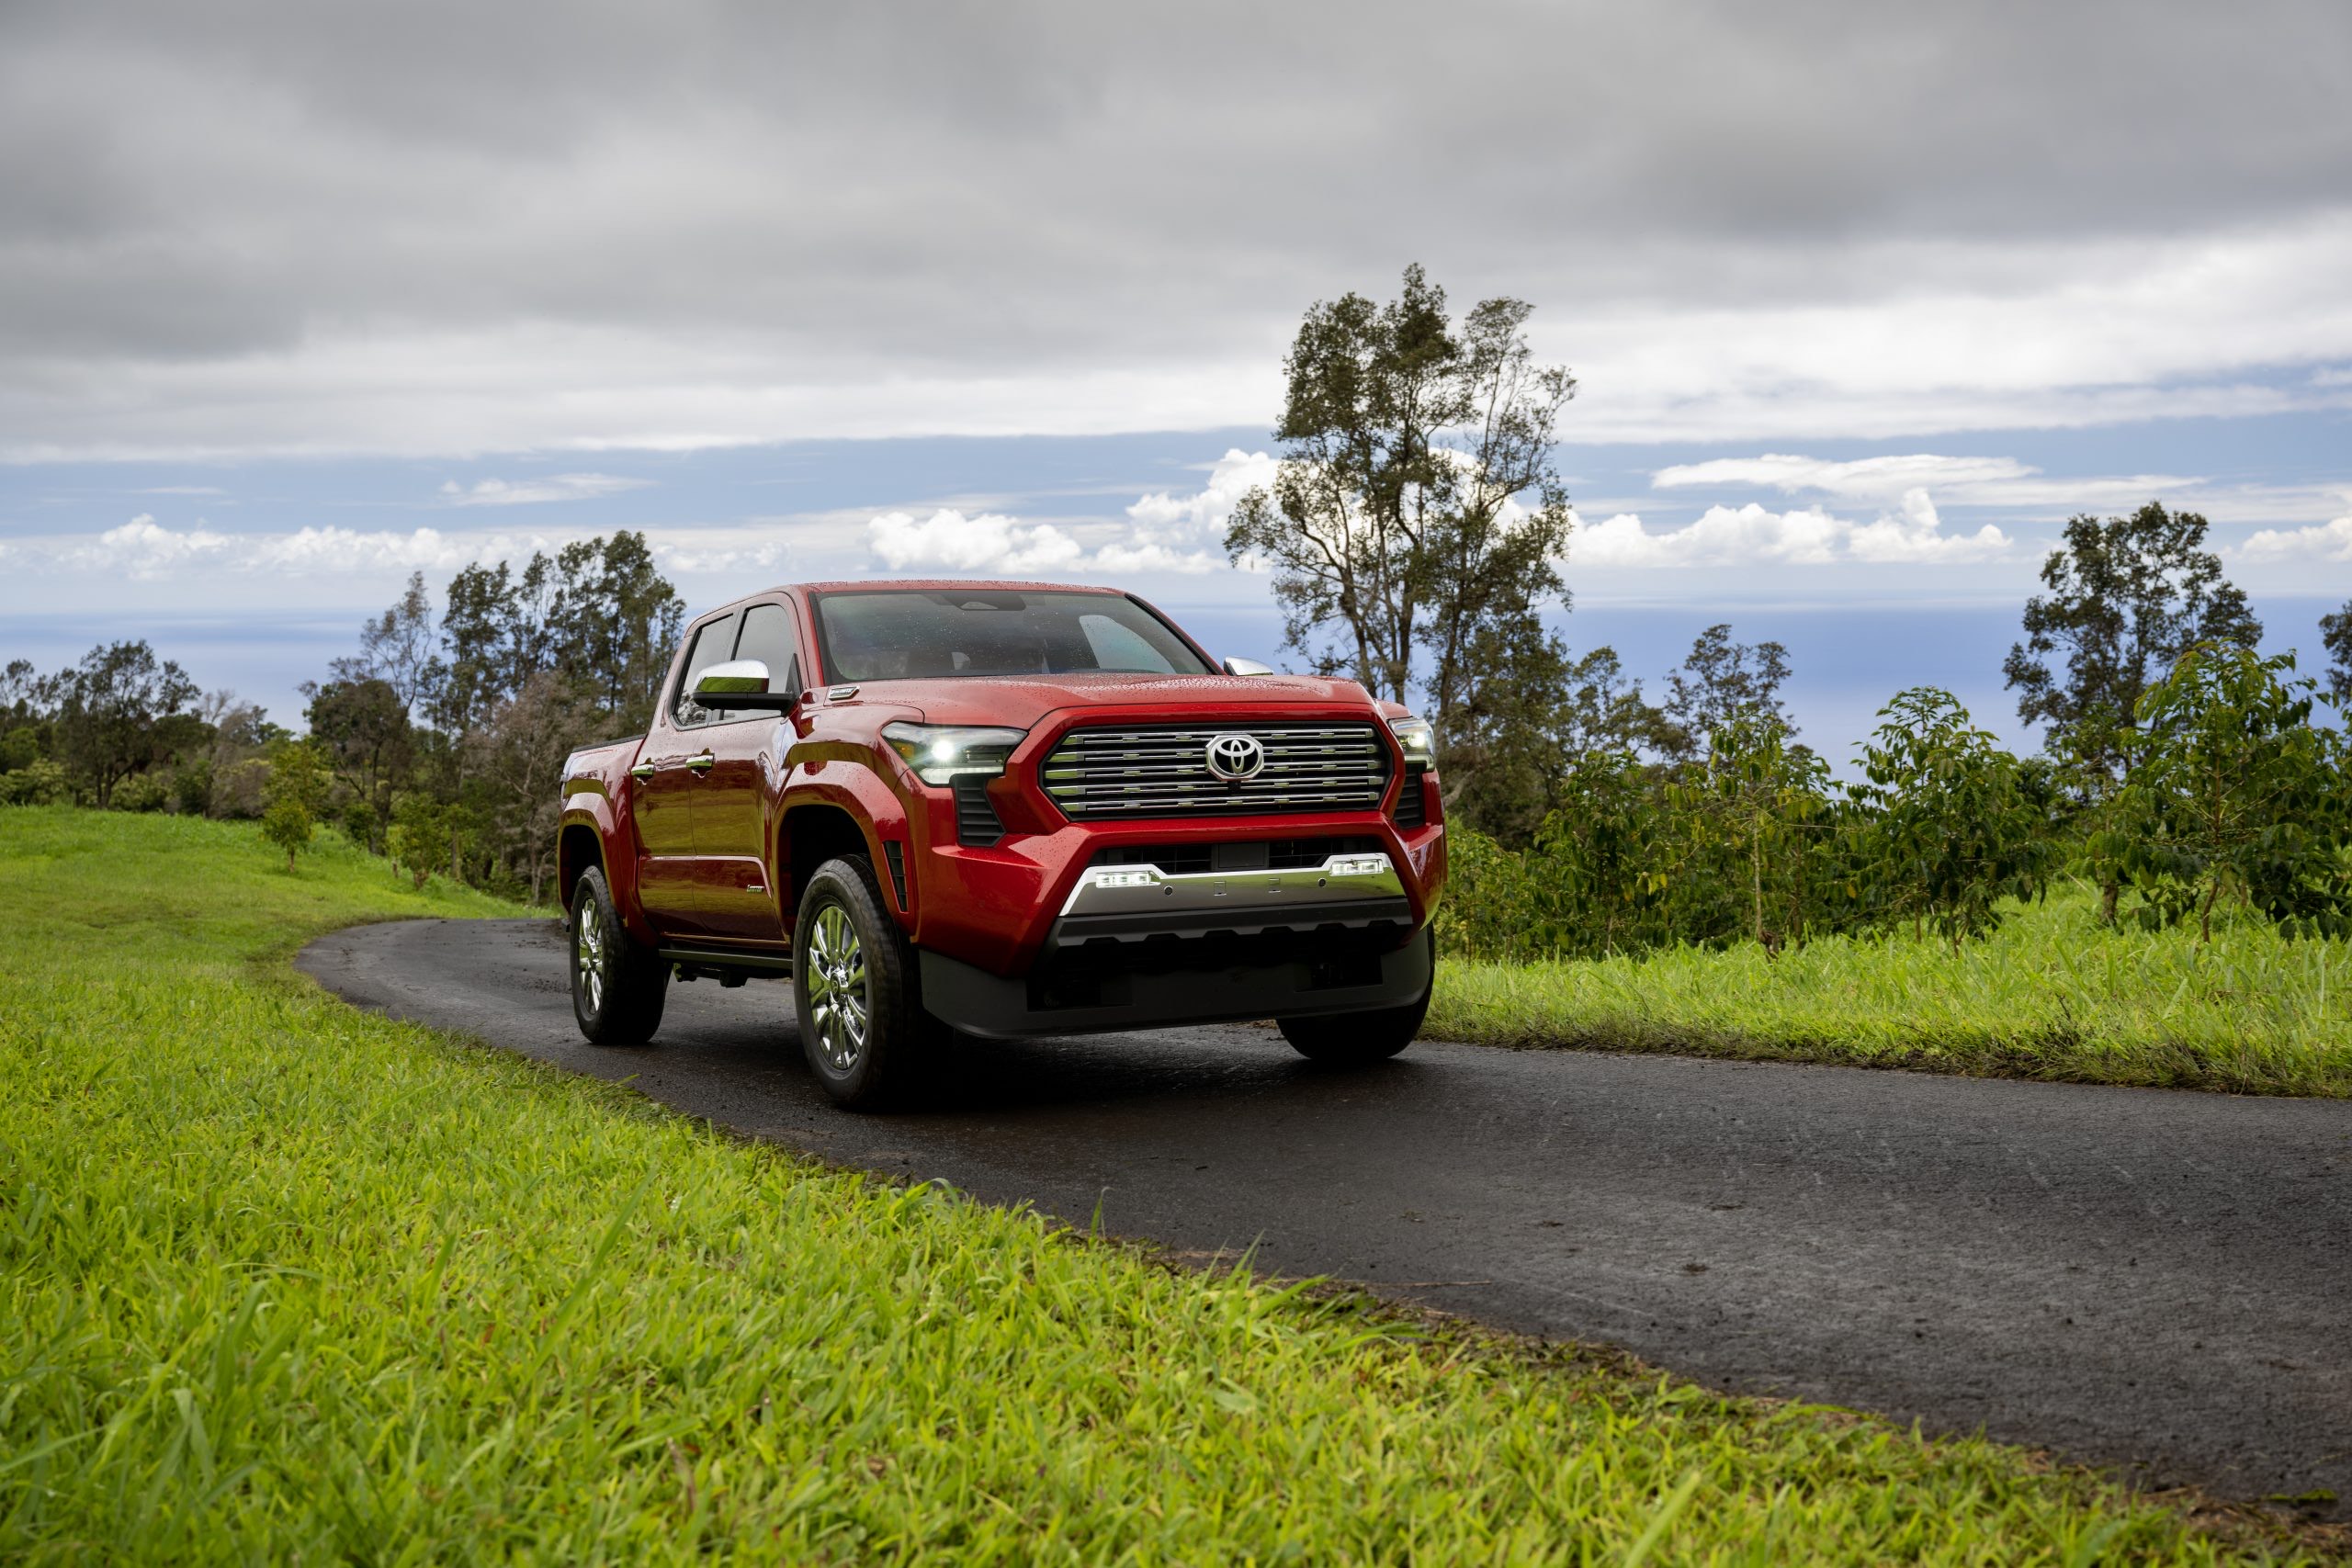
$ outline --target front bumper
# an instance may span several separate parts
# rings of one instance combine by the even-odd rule
[[[1339,956],[1305,948],[1280,961],[1240,964],[1215,969],[1046,965],[1026,976],[1001,977],[933,950],[919,951],[924,1010],[961,1032],[989,1038],[1136,1030],[1224,1021],[1351,1012],[1410,1005],[1429,994],[1434,969],[1432,937],[1426,928],[1400,946]]]

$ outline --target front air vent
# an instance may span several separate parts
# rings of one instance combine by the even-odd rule
[[[1342,724],[1073,729],[1041,764],[1043,791],[1074,821],[1376,809],[1388,778],[1388,753],[1374,726]],[[1222,742],[1226,749],[1213,772],[1210,750]]]
[[[987,777],[968,773],[957,775],[952,783],[956,809],[957,839],[960,844],[982,847],[993,846],[1004,837],[1005,828],[987,793]]]
[[[1419,828],[1425,826],[1427,821],[1425,790],[1421,770],[1415,770],[1408,773],[1393,812],[1393,820],[1401,828]]]

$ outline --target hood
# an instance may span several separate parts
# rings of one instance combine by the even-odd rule
[[[1167,707],[1170,719],[1182,720],[1185,709],[1286,705],[1348,705],[1378,711],[1369,695],[1353,681],[1285,675],[1239,677],[1218,674],[1186,676],[1073,673],[1055,676],[916,679],[871,682],[861,686],[858,701],[914,706],[929,723],[1033,728],[1048,714],[1072,708],[1148,705]]]

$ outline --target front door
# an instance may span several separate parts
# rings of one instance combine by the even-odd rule
[[[781,795],[782,756],[789,731],[789,722],[775,714],[762,714],[742,721],[715,726],[700,733],[709,745],[712,762],[695,797],[695,821],[705,929],[711,936],[779,943],[784,940],[780,897],[770,871],[769,804]]]
[[[712,761],[695,798],[695,837],[700,857],[703,910],[707,934],[736,941],[781,944],[785,937],[784,890],[788,884],[775,864],[773,806],[782,795],[792,723],[786,716],[764,712],[731,716],[697,732],[709,745]],[[756,660],[768,666],[771,692],[797,692],[801,666],[791,612],[783,604],[763,603],[747,607],[732,657],[735,660]]]

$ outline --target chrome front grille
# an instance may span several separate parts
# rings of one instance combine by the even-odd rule
[[[1376,808],[1387,781],[1388,757],[1374,727],[1369,724],[1237,725],[1074,729],[1041,763],[1041,784],[1046,795],[1074,821]],[[1249,778],[1228,780],[1212,771],[1209,753],[1213,741],[1246,735],[1262,750],[1262,765]]]

